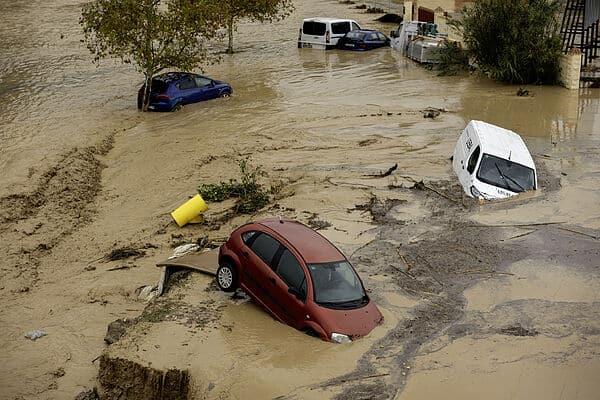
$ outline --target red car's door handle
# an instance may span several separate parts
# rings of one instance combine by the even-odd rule
[[[269,280],[272,284],[276,284],[276,281],[274,277],[270,277]]]
[[[247,258],[249,256],[248,252],[244,251],[242,251],[242,255]]]

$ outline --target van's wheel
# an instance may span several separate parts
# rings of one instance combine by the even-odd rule
[[[232,292],[236,290],[238,286],[238,277],[236,269],[230,261],[224,261],[217,271],[216,276],[216,282],[220,289],[226,292]]]
[[[231,97],[231,93],[227,92],[224,92],[220,94],[220,97],[223,98],[229,98]]]

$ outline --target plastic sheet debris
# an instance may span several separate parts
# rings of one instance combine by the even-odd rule
[[[24,336],[29,339],[34,341],[42,337],[47,335],[47,333],[41,330],[33,330],[28,332],[24,334]]]
[[[193,243],[191,244],[186,244],[179,246],[175,248],[173,254],[167,259],[170,259],[177,258],[190,253],[199,251],[201,247],[197,244]]]

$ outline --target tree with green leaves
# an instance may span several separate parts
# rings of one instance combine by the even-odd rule
[[[118,58],[124,63],[133,64],[138,71],[144,74],[145,80],[142,110],[147,111],[153,76],[167,68],[190,69],[216,61],[216,56],[210,52],[207,46],[208,40],[217,37],[220,26],[220,11],[215,1],[203,0],[94,0],[83,5],[80,21],[84,33],[85,41],[96,62],[103,58]]]
[[[478,68],[492,78],[502,81],[521,84],[532,83],[553,83],[557,80],[559,72],[559,59],[561,55],[561,43],[557,18],[560,4],[554,0],[479,0],[464,10],[463,20],[452,22],[461,32],[470,55],[476,63]]]
[[[280,20],[290,15],[294,8],[291,0],[211,0],[219,7],[222,20],[227,29],[228,41],[228,46],[227,53],[234,53],[233,44],[233,36],[237,28],[238,21],[242,19],[248,19],[253,21],[266,22],[271,22]]]

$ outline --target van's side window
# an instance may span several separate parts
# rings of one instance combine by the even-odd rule
[[[305,21],[303,24],[303,33],[307,35],[322,36],[324,36],[326,31],[326,24],[319,22],[309,21]]]
[[[356,23],[352,22],[351,24],[352,28],[352,30],[359,30],[361,29]]]
[[[481,147],[477,146],[470,157],[468,161],[467,167],[467,171],[471,174],[474,172],[479,158],[480,152],[480,148]]]
[[[345,34],[351,30],[351,27],[349,22],[339,22],[335,23],[331,24],[333,34]]]

